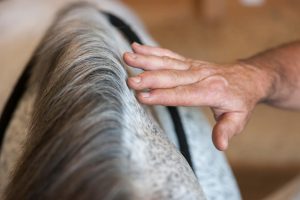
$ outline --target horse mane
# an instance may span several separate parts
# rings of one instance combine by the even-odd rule
[[[14,189],[7,192],[7,199],[68,199],[82,199],[83,195],[87,199],[132,199],[132,185],[123,178],[126,174],[126,157],[129,156],[121,136],[123,127],[123,109],[126,102],[124,92],[130,93],[125,82],[126,72],[121,63],[120,54],[113,43],[109,29],[101,26],[105,23],[97,10],[81,4],[65,9],[58,17],[58,22],[51,27],[36,55],[37,62],[33,71],[33,83],[39,87],[39,91],[35,106],[28,144],[19,168],[12,184]],[[84,180],[84,184],[77,184],[79,179]],[[101,174],[99,177],[94,174]]]
[[[179,189],[170,184],[163,195],[159,191],[160,184],[146,180],[145,175],[160,174],[164,171],[157,167],[157,172],[152,170],[157,165],[161,164],[159,159],[163,159],[170,174],[164,181],[175,180],[182,183],[191,191],[186,197],[195,195],[202,196],[196,178],[181,180],[180,174],[188,177],[191,171],[183,158],[177,152],[170,161],[165,161],[171,149],[175,151],[158,127],[137,102],[132,91],[129,90],[126,83],[127,73],[122,60],[122,49],[130,48],[120,41],[120,36],[110,25],[103,15],[91,5],[83,4],[75,4],[61,12],[41,43],[33,58],[35,62],[30,85],[36,88],[37,94],[28,139],[25,145],[25,151],[6,190],[5,195],[5,200],[60,199],[96,199],[111,200],[162,199],[168,194],[172,200],[173,191],[187,191],[183,188]],[[157,147],[144,138],[155,135]],[[147,150],[160,152],[161,158],[157,158]],[[154,162],[148,162],[149,156]],[[151,197],[146,195],[155,192]]]

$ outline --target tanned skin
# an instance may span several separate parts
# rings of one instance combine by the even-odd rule
[[[216,120],[213,130],[213,141],[217,149],[222,150],[226,150],[230,139],[235,135],[240,133],[245,127],[255,107],[259,103],[264,103],[281,108],[292,109],[300,109],[300,42],[298,41],[265,51],[247,59],[240,60],[231,64],[219,64],[196,60],[189,59],[167,49],[142,45],[136,43],[132,44],[133,53],[128,52],[124,54],[124,60],[128,65],[145,70],[144,72],[134,77],[128,78],[128,86],[137,91],[137,98],[142,103],[151,105],[153,104],[175,106],[207,106],[211,108]],[[149,88],[149,92],[142,92]]]

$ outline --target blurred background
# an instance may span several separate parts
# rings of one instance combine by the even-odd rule
[[[169,48],[187,57],[216,62],[232,62],[238,59],[247,57],[266,49],[287,42],[300,39],[300,0],[294,0],[176,0],[123,0],[137,12],[154,38],[164,47]],[[295,192],[290,190],[300,190],[300,186],[296,187],[292,183],[300,172],[300,112],[285,111],[266,106],[260,104],[253,114],[252,118],[245,131],[231,142],[230,147],[226,153],[236,176],[244,199],[254,200],[266,198],[277,199],[278,195],[269,196],[274,193]],[[211,123],[215,123],[208,109],[204,109]],[[288,199],[287,196],[278,199]]]
[[[286,42],[300,39],[300,0],[295,0],[122,0],[134,9],[141,18],[151,34],[161,46],[171,49],[187,57],[221,63],[232,62],[238,59],[247,57],[264,50]],[[269,199],[274,200],[300,199],[300,112],[284,111],[263,105],[259,105],[254,112],[252,118],[245,131],[233,139],[226,153],[229,161],[234,171],[244,199],[249,200]],[[20,67],[32,53],[41,37],[39,33],[46,31],[47,24],[38,26],[34,25],[40,20],[33,15],[39,12],[46,16],[44,20],[49,22],[55,6],[49,6],[49,9],[39,9],[38,2],[42,4],[46,2],[53,5],[63,4],[61,0],[39,1],[34,2],[35,7],[23,0],[17,4],[24,2],[15,12],[9,11],[8,18],[16,21],[16,33],[24,27],[33,27],[23,34],[13,35],[6,33],[5,23],[0,29],[1,38],[0,45],[6,48],[0,48],[0,55],[6,55],[0,58],[0,66],[2,70],[0,77],[1,81],[8,84],[0,85],[1,97],[8,96],[9,90],[8,85],[13,85],[14,81],[13,77],[18,77],[20,73]],[[215,124],[209,109],[203,108],[211,123]],[[26,5],[32,9],[32,15],[22,12]],[[24,41],[15,46],[10,45],[14,40]],[[5,98],[0,98],[0,105],[4,103]],[[4,13],[0,11],[0,20]],[[10,70],[5,70],[5,66],[9,66]],[[290,197],[298,192],[298,196]],[[17,54],[19,59],[14,59]],[[7,10],[3,6],[2,11]]]

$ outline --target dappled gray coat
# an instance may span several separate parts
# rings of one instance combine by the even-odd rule
[[[96,5],[76,4],[63,10],[53,24],[33,57],[34,67],[29,89],[18,111],[19,115],[30,116],[20,120],[17,115],[8,132],[7,142],[19,123],[29,131],[23,153],[12,176],[12,181],[7,187],[5,195],[7,200],[18,199],[185,199],[240,199],[238,189],[223,154],[214,149],[211,139],[211,129],[204,117],[198,109],[190,108],[179,108],[187,136],[190,150],[195,169],[195,175],[177,148],[178,146],[171,119],[165,107],[160,106],[142,107],[136,100],[133,92],[128,89],[126,81],[128,75],[138,73],[123,63],[121,54],[131,49],[123,35],[111,25]],[[122,7],[123,12],[116,12],[114,8],[120,9],[121,3],[102,3],[101,9],[106,9],[127,20],[147,44],[155,44],[143,30],[140,24],[127,9]],[[9,148],[6,144],[0,161],[3,166],[8,165],[7,169],[1,167],[3,178],[8,179],[6,170],[10,171],[12,167],[8,162]]]

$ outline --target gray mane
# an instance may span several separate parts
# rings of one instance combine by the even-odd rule
[[[29,138],[25,146],[25,152],[20,161],[6,192],[6,200],[21,199],[25,200],[34,199],[108,199],[195,199],[202,196],[199,186],[186,162],[158,127],[138,103],[126,84],[127,73],[121,58],[120,36],[109,24],[103,15],[91,6],[79,4],[65,10],[59,15],[54,25],[50,28],[34,58],[35,64],[32,74],[31,86],[36,88],[38,92],[31,125]],[[176,198],[171,196],[177,194]]]

